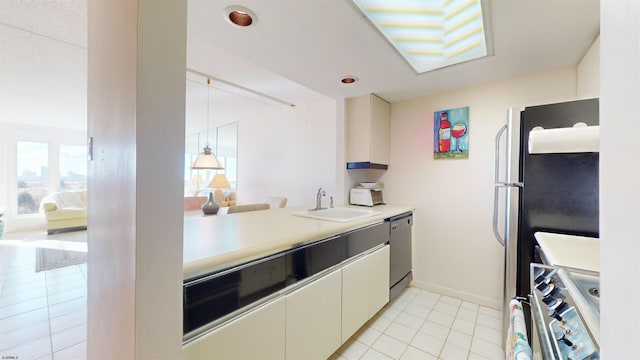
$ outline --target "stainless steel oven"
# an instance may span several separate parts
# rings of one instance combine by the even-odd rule
[[[548,360],[552,359],[575,360],[600,359],[599,350],[600,329],[599,324],[599,274],[594,272],[570,268],[537,264],[531,264],[531,292],[529,296],[533,332],[531,341],[534,358]]]

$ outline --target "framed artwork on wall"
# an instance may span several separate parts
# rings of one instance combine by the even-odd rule
[[[434,112],[434,159],[467,159],[469,154],[469,106],[458,108],[438,111]]]

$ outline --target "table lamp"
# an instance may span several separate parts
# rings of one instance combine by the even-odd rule
[[[225,175],[223,174],[216,174],[208,185],[209,188],[214,188],[216,189],[213,197],[215,202],[219,204],[223,202],[225,198],[224,194],[222,193],[221,188],[230,188],[230,185]]]

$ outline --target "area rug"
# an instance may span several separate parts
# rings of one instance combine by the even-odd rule
[[[87,259],[86,230],[77,232],[63,233],[51,235],[40,235],[31,237],[26,240],[36,249],[36,272],[39,272],[79,264],[86,263]]]
[[[36,272],[39,272],[79,264],[86,263],[87,259],[87,253],[82,251],[75,251],[54,249],[42,248],[36,248]]]

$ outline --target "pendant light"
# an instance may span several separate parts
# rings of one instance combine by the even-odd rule
[[[209,93],[211,80],[207,77],[207,141],[204,148],[203,147],[203,152],[199,154],[193,164],[192,168],[197,170],[202,169],[224,169],[222,165],[216,157],[211,151],[211,149],[209,146],[209,108],[210,98]]]

